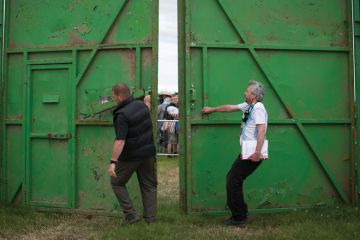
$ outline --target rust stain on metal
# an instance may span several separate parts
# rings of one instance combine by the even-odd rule
[[[130,72],[130,78],[131,80],[135,80],[136,78],[136,57],[135,50],[133,49],[127,49],[129,50],[121,51],[120,50],[120,55],[125,63],[128,65]]]
[[[76,8],[80,6],[81,0],[74,0],[74,2],[70,3],[69,4],[66,8],[66,10],[71,12],[72,11]]]
[[[23,119],[23,115],[18,115],[20,116],[8,116],[7,119],[10,120],[22,120]]]
[[[82,35],[84,35],[90,33],[92,30],[89,25],[88,23],[83,23],[78,25],[77,25],[73,27],[73,30],[78,32]]]
[[[98,173],[97,169],[95,168],[92,169],[93,176],[96,181],[99,181],[102,175]]]
[[[143,73],[144,71],[147,67],[151,67],[152,59],[152,52],[151,48],[146,48],[148,49],[142,49],[141,55],[142,61],[142,67]]]
[[[192,43],[196,43],[196,36],[194,32],[190,32],[190,42]]]
[[[21,204],[21,201],[23,197],[23,184],[22,181],[15,195],[11,201],[11,204],[18,206],[22,205]]]
[[[354,115],[355,115],[356,111],[356,107],[355,102],[352,102],[351,107],[351,114]]]
[[[147,37],[149,38],[146,38],[143,40],[141,42],[146,45],[147,44],[152,44],[152,40],[153,42],[152,37]]]
[[[255,42],[254,38],[251,33],[250,31],[245,31],[244,34],[246,39],[241,39],[242,41],[246,41],[246,43],[253,43]]]
[[[125,14],[124,13],[128,12],[129,5],[128,2],[130,1],[127,1],[125,2],[120,14],[117,17],[112,24],[104,40],[103,41],[104,44],[112,43],[116,39],[112,39],[113,37],[113,35],[117,32],[115,31],[119,31],[119,28],[118,23],[124,21],[121,19],[123,19]],[[109,11],[110,13],[111,9],[109,9]],[[108,14],[109,16],[109,12]],[[112,41],[110,40],[114,40]]]
[[[118,20],[116,20],[109,30],[105,38],[102,43],[105,44],[109,44],[113,42],[112,40],[111,42],[111,39],[114,34],[116,30],[117,30],[119,29],[115,27],[117,24]]]
[[[330,44],[330,46],[334,46],[334,47],[338,46],[343,47],[341,46],[345,47],[349,45],[348,40],[347,38],[346,40],[346,33],[345,35],[344,33],[342,38],[333,40]]]
[[[293,111],[287,103],[286,106],[286,107],[288,114],[289,112],[290,118],[294,118],[295,115]]]
[[[208,93],[205,93],[204,96],[204,100],[208,100],[209,98],[208,97]]]
[[[278,38],[276,36],[270,35],[266,37],[268,38],[267,39],[269,42],[278,41]]]
[[[10,40],[9,40],[8,47],[11,48],[17,48],[17,45],[14,41]],[[12,39],[10,37],[9,37],[9,39]]]
[[[70,139],[72,136],[73,135],[69,133],[65,135],[60,134],[62,135],[56,134],[48,133],[47,137],[50,138],[55,138],[53,139],[59,138],[63,138]]]
[[[136,75],[136,56],[134,51],[129,51],[129,55],[128,55],[130,62],[131,76],[132,79],[135,79]]]
[[[85,156],[91,156],[92,152],[90,148],[83,147],[82,150],[82,151],[83,156],[87,157]]]
[[[69,39],[68,43],[71,45],[80,45],[87,44],[87,42],[85,40],[81,39],[79,35],[78,34],[74,32],[70,32],[69,35]]]
[[[58,29],[60,30],[56,30],[51,33],[53,34],[48,37],[49,39],[53,39],[61,37],[64,35],[65,35],[66,31],[66,29]]]
[[[353,135],[354,139],[357,139],[357,128],[355,128],[353,132]]]
[[[104,166],[104,161],[105,163],[104,158],[103,156],[102,156],[98,156],[99,164],[100,166]]]

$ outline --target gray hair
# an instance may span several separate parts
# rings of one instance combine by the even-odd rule
[[[252,80],[252,81],[249,82],[249,87],[251,84],[252,88],[251,94],[252,93],[256,95],[256,99],[259,103],[260,102],[263,100],[264,96],[264,88],[263,86],[260,82]]]

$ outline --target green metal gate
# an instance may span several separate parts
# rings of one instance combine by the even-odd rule
[[[72,118],[70,109],[72,100],[69,95],[71,91],[70,84],[70,65],[63,65],[54,64],[50,65],[28,65],[28,80],[26,83],[27,88],[26,95],[27,108],[25,128],[26,128],[25,137],[28,141],[28,147],[26,151],[27,160],[26,171],[27,180],[26,189],[28,200],[31,205],[67,207],[71,207],[71,202],[69,196],[71,196],[71,162],[72,158],[71,153],[75,151],[71,147],[72,136],[71,132]]]
[[[360,1],[358,0],[354,0],[353,3],[353,25],[354,43],[353,41],[355,60],[355,69],[354,67],[355,72],[354,73],[355,77],[356,107],[356,117],[357,133],[359,133],[360,129],[359,125],[360,107],[359,101],[360,101],[358,90],[360,90],[360,80],[359,76],[360,70]],[[359,157],[359,146],[360,137],[359,134],[356,134],[356,156],[355,154],[356,160],[356,167],[357,173],[355,176],[357,179],[357,186],[356,188],[357,200],[359,203],[360,191],[359,192],[360,177],[359,170],[360,168],[358,164],[360,162]]]
[[[110,187],[109,178],[106,171],[114,137],[111,109],[111,87],[118,82],[128,83],[134,93],[152,92],[152,98],[156,98],[157,86],[158,0],[111,0],[107,1],[95,0],[34,1],[22,0],[6,1],[5,3],[5,42],[3,127],[2,140],[2,188],[3,198],[6,202],[21,203],[29,206],[91,210],[109,210],[116,209],[118,205]],[[135,199],[139,199],[140,194],[136,190],[132,193]],[[133,180],[130,184],[134,187],[138,184]]]
[[[1,77],[0,82],[0,91],[2,95],[3,89],[3,60],[3,34],[3,1],[0,1],[0,27],[1,31],[0,38],[0,75]],[[2,167],[1,154],[0,155],[0,200],[3,199],[4,190],[3,187],[5,180],[2,175],[2,170],[1,172]],[[0,136],[2,136],[3,128],[2,119],[3,121],[3,113],[2,109],[3,103],[3,98],[1,98],[0,103],[1,107],[0,108]],[[1,141],[0,139],[0,143],[1,145]]]
[[[180,166],[182,206],[188,211],[224,211],[226,206],[225,177],[233,161],[240,150],[238,142],[241,117],[240,113],[217,113],[207,116],[201,115],[201,109],[205,106],[213,106],[225,104],[237,104],[243,102],[243,93],[249,81],[255,79],[264,83],[266,92],[264,102],[269,114],[269,126],[268,133],[270,158],[245,183],[245,196],[251,208],[263,211],[331,204],[336,201],[351,202],[355,200],[356,184],[354,147],[354,105],[352,37],[352,1],[332,0],[270,0],[266,1],[256,0],[233,1],[229,0],[181,0],[179,4],[179,51],[180,59],[179,74],[181,95],[187,96],[181,103],[184,110],[182,114],[182,142],[184,155]]]

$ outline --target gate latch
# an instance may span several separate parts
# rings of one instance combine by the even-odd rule
[[[191,109],[193,109],[195,104],[194,104],[196,100],[196,89],[195,89],[193,84],[192,83],[190,90],[190,97]]]

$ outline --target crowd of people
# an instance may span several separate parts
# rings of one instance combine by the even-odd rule
[[[178,94],[163,90],[159,92],[158,107],[158,154],[167,154],[171,156],[178,154],[178,143],[179,123],[178,121],[179,117],[178,98]]]

